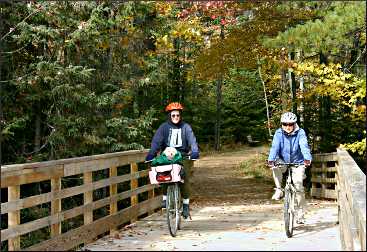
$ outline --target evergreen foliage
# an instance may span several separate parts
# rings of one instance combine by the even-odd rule
[[[185,105],[184,120],[191,123],[200,144],[213,144],[217,119],[217,101],[221,97],[221,137],[223,142],[245,142],[245,136],[250,134],[257,139],[265,140],[267,119],[262,85],[258,70],[259,66],[269,102],[271,132],[278,127],[279,115],[295,103],[299,108],[303,103],[304,111],[296,111],[305,118],[301,124],[309,132],[314,151],[331,151],[342,143],[359,153],[366,153],[360,142],[365,136],[363,130],[365,70],[361,68],[365,63],[365,3],[361,2],[159,2],[88,2],[84,1],[68,2],[39,1],[35,2],[14,2],[1,4],[1,83],[2,163],[18,163],[63,158],[132,149],[149,148],[154,131],[166,118],[163,109],[169,101],[180,101]],[[331,121],[335,124],[327,138],[321,138],[325,123]],[[297,96],[293,97],[288,82],[292,73],[295,77]],[[287,52],[300,52],[300,57],[290,60]],[[218,80],[222,82],[221,95],[216,88]],[[300,77],[304,80],[304,92],[300,91]],[[327,65],[332,64],[327,68],[320,63],[319,58],[323,58]],[[357,127],[346,127],[352,121]],[[334,69],[331,75],[324,69]]]

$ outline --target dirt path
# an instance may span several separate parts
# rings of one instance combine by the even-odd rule
[[[306,223],[295,228],[294,235],[291,239],[287,238],[284,231],[281,202],[275,202],[270,199],[273,192],[273,186],[272,181],[260,180],[246,175],[246,171],[239,169],[239,163],[269,150],[260,146],[258,148],[245,148],[238,151],[204,156],[195,164],[191,203],[191,211],[192,219],[183,223],[182,229],[174,239],[169,234],[165,218],[165,212],[160,211],[120,230],[114,237],[107,236],[83,248],[87,250],[113,250],[117,251],[130,250],[183,250],[187,251],[192,250],[219,251],[260,250],[340,250],[340,244],[338,228],[336,224],[337,218],[336,202],[307,199]]]
[[[249,148],[244,147],[243,149],[237,151],[210,155],[205,156],[198,161],[195,165],[192,189],[192,203],[199,207],[220,204],[237,204],[246,205],[259,204],[269,202],[273,191],[273,185],[272,181],[260,181],[252,176],[247,176],[245,171],[240,170],[239,164],[244,161],[267,152],[267,148],[263,147]]]

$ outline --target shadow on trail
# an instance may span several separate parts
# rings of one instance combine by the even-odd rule
[[[293,237],[297,237],[308,236],[312,234],[313,233],[315,234],[321,232],[321,231],[326,229],[333,228],[338,225],[336,221],[331,221],[325,222],[319,221],[316,223],[307,223],[303,225],[299,226],[297,226],[293,229],[297,232],[295,233],[294,233]]]

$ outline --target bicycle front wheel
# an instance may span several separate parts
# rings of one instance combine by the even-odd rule
[[[167,192],[167,206],[166,210],[167,214],[167,222],[169,231],[172,237],[175,237],[180,224],[180,189],[178,184],[176,183],[168,185]]]
[[[294,221],[294,194],[289,190],[285,190],[284,205],[284,216],[285,228],[286,234],[288,238],[292,237],[293,233]]]

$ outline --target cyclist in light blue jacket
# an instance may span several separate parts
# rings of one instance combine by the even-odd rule
[[[297,163],[301,164],[292,167],[292,179],[296,189],[296,197],[298,205],[297,224],[304,224],[304,212],[305,198],[304,193],[303,180],[305,177],[305,168],[311,165],[312,158],[305,131],[297,126],[297,116],[291,112],[287,112],[282,114],[281,118],[282,128],[277,129],[274,135],[268,158],[268,164],[271,168],[275,166],[275,160],[278,163]],[[273,169],[273,176],[276,188],[272,199],[278,200],[283,197],[283,192],[281,184],[283,174],[286,170],[286,167],[278,166],[279,169]]]

